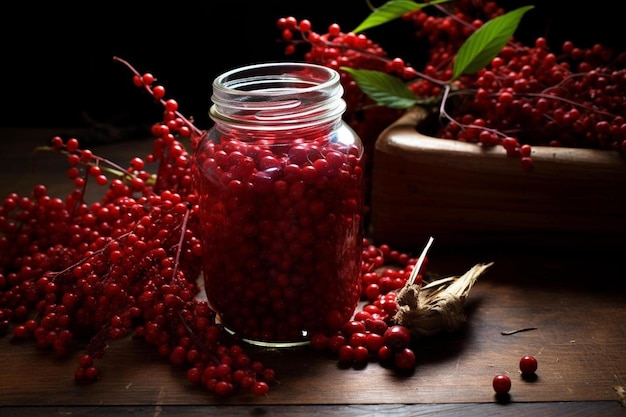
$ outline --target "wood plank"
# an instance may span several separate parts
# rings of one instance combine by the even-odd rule
[[[7,407],[0,410],[0,417],[39,417],[62,416],[71,413],[72,417],[92,416],[109,417],[117,417],[121,415],[131,415],[135,417],[203,417],[217,415],[224,417],[239,417],[243,415],[256,416],[265,415],[277,417],[316,417],[323,416],[362,417],[414,417],[439,415],[449,417],[465,417],[469,415],[478,415],[487,417],[513,413],[517,417],[555,416],[562,417],[586,417],[590,416],[619,417],[624,416],[624,408],[613,402],[561,402],[555,403],[477,404],[472,403],[456,404],[426,404],[326,405],[314,406],[302,405],[278,406],[270,405],[233,407],[229,406],[183,405],[121,406],[85,406],[68,408],[64,407]]]
[[[459,332],[430,338],[415,347],[419,360],[415,373],[402,376],[373,362],[362,369],[339,369],[334,359],[306,348],[256,352],[252,354],[276,369],[280,384],[273,386],[268,396],[263,398],[245,395],[220,400],[185,381],[184,370],[173,368],[142,342],[129,338],[112,343],[101,363],[102,378],[94,384],[84,386],[74,385],[73,378],[76,356],[57,361],[28,343],[14,343],[7,337],[0,340],[1,400],[1,406],[38,405],[262,404],[294,405],[299,404],[383,404],[490,403],[494,401],[491,378],[502,371],[512,377],[511,400],[515,402],[582,401],[617,401],[614,386],[626,382],[626,329],[624,325],[626,294],[618,281],[612,289],[607,279],[607,288],[586,289],[591,268],[606,278],[611,265],[576,269],[571,265],[530,262],[528,257],[508,257],[496,260],[492,270],[474,286],[467,305],[468,322]],[[517,366],[520,356],[534,354],[539,360],[538,379],[530,382],[521,379]],[[458,258],[441,257],[439,270],[459,266]],[[536,330],[503,337],[500,331],[537,326]],[[438,268],[435,255],[431,268]]]

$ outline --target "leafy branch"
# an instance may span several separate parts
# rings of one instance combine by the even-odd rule
[[[476,73],[490,63],[507,43],[516,30],[524,14],[535,7],[531,5],[518,8],[495,18],[487,22],[473,33],[461,46],[458,51],[453,66],[453,74],[451,79],[447,81],[434,80],[429,78],[429,81],[437,83],[448,89],[454,81],[463,75]],[[419,99],[404,81],[397,77],[380,71],[341,67],[341,69],[349,73],[362,91],[371,98],[379,105],[399,109],[405,109],[417,104],[426,104],[429,99]],[[389,22],[400,17],[404,14],[426,6],[445,2],[450,0],[437,0],[427,3],[416,3],[410,0],[390,0],[382,6],[374,11],[356,28],[354,32],[360,31]]]
[[[358,33],[377,26],[384,24],[401,17],[406,14],[420,9],[425,7],[452,1],[453,0],[434,0],[428,3],[418,3],[411,0],[389,0],[381,6],[377,8],[362,22],[353,30],[354,33]]]

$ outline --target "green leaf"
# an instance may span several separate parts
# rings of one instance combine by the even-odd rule
[[[518,8],[487,22],[470,36],[462,45],[457,54],[454,64],[452,80],[455,80],[463,74],[472,74],[483,68],[490,63],[493,58],[497,55],[510,39],[517,28],[523,15],[535,6],[530,5]]]
[[[398,78],[379,71],[358,69],[347,67],[340,68],[350,74],[362,91],[380,105],[392,108],[405,109],[417,104],[417,99],[414,93]]]
[[[428,3],[420,3],[410,0],[389,0],[381,6],[377,8],[362,22],[353,30],[354,33],[358,33],[370,28],[378,26],[403,16],[405,14],[422,8],[428,6],[451,1],[453,0],[434,0]]]

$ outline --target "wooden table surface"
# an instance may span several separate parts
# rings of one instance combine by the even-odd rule
[[[418,362],[414,373],[402,376],[373,362],[360,369],[340,368],[331,356],[304,348],[277,350],[250,350],[251,355],[276,369],[278,382],[265,397],[245,395],[220,399],[188,383],[183,369],[176,369],[144,343],[131,337],[113,342],[100,362],[101,378],[92,385],[74,384],[73,373],[79,353],[62,360],[37,350],[32,342],[14,342],[9,334],[0,339],[0,417],[24,415],[67,416],[111,416],[125,413],[135,416],[198,416],[202,415],[297,416],[330,415],[355,416],[492,415],[541,416],[626,416],[626,410],[618,397],[618,388],[626,386],[626,276],[623,258],[614,251],[597,248],[592,252],[569,253],[512,249],[507,247],[458,250],[438,250],[436,239],[430,253],[429,270],[443,276],[460,275],[476,263],[495,262],[474,286],[466,303],[467,322],[458,332],[431,337],[416,347]],[[10,192],[27,193],[37,181],[47,184],[51,193],[64,193],[68,185],[63,176],[64,160],[56,154],[37,154],[34,166],[31,150],[59,131],[11,129],[0,129],[0,190],[3,196]],[[150,140],[135,140],[89,147],[96,152],[120,162],[144,155],[150,147]],[[497,402],[490,382],[496,373],[505,373],[513,379],[509,402]],[[519,358],[533,354],[539,362],[536,381],[523,380],[518,369]],[[500,332],[530,327],[534,329],[506,336]]]

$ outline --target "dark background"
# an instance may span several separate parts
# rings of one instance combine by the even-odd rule
[[[292,15],[299,19],[306,18],[312,21],[314,30],[323,33],[330,23],[337,22],[346,30],[352,29],[370,13],[365,0],[271,1],[234,0],[172,1],[158,7],[152,2],[85,2],[72,6],[50,2],[38,6],[25,1],[5,9],[5,22],[0,31],[2,46],[2,109],[0,113],[0,127],[78,127],[95,122],[122,126],[160,121],[161,108],[155,105],[146,93],[131,84],[131,74],[123,65],[113,62],[112,57],[118,56],[127,60],[140,72],[152,72],[167,89],[167,96],[177,100],[184,115],[194,117],[197,127],[204,128],[211,125],[207,115],[213,78],[228,69],[257,62],[291,59],[284,56],[275,22],[280,17]],[[621,16],[607,0],[597,0],[583,8],[576,8],[572,2],[540,0],[501,0],[499,4],[509,10],[529,3],[537,6],[525,16],[517,34],[519,38],[531,40],[544,34],[555,47],[567,38],[584,47],[599,42],[622,48],[624,40]],[[392,55],[396,51],[406,55],[411,28],[389,25],[368,31],[368,35],[383,45]]]

